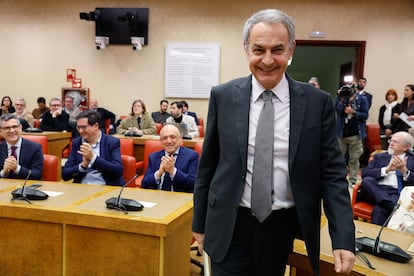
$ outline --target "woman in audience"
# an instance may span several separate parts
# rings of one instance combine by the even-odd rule
[[[396,115],[395,117],[401,119],[397,121],[399,125],[398,130],[400,131],[407,131],[411,127],[402,119],[401,113],[406,113],[403,115],[407,115],[407,116],[406,120],[410,122],[411,120],[414,124],[414,84],[408,84],[405,86],[404,93],[404,98],[401,104],[400,110],[400,114]]]
[[[14,113],[15,111],[15,109],[12,103],[10,96],[5,96],[2,98],[1,105],[0,116],[4,114],[10,113]]]
[[[379,113],[379,117],[378,121],[380,126],[380,132],[382,149],[388,149],[388,141],[392,135],[398,128],[398,116],[396,115],[400,113],[400,103],[398,103],[398,95],[396,89],[389,89],[386,93],[385,97],[386,101],[385,104],[380,107]]]
[[[156,134],[156,129],[155,124],[152,118],[148,113],[146,109],[145,105],[142,100],[136,100],[132,103],[131,112],[128,117],[122,120],[120,124],[117,128],[117,134],[127,134],[133,136],[140,136],[146,134]]]

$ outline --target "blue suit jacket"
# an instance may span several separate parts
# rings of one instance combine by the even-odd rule
[[[386,152],[382,152],[384,153],[375,154],[373,160],[369,162],[367,167],[365,167],[362,171],[362,178],[367,177],[367,176],[372,177],[376,179],[378,179],[382,178],[381,175],[381,169],[382,167],[386,167],[389,163],[391,158],[391,155]],[[408,176],[407,180],[403,180],[403,186],[410,186],[414,185],[414,155],[411,153],[407,153],[407,168],[410,172],[409,176]]]
[[[197,171],[198,165],[198,154],[194,150],[183,147],[180,146],[179,153],[176,157],[175,166],[178,169],[172,183],[174,191],[179,192],[193,192],[195,179]],[[149,157],[148,167],[146,171],[145,175],[142,181],[142,188],[148,188],[157,189],[157,184],[155,179],[154,174],[160,167],[161,159],[165,154],[165,150],[163,150],[152,153]]]
[[[21,166],[20,172],[16,175],[13,171],[9,173],[8,178],[14,178],[23,179],[27,177],[29,169],[31,173],[30,179],[40,180],[41,178],[43,166],[43,155],[41,145],[37,143],[22,138],[22,142],[18,162]],[[5,159],[8,157],[8,152],[6,140],[0,143],[0,166],[2,171]]]
[[[102,133],[100,144],[100,156],[97,156],[92,168],[100,171],[107,185],[122,186],[125,182],[122,176],[123,170],[120,151],[120,141],[116,138]],[[82,178],[87,174],[79,171],[79,165],[82,161],[82,155],[78,153],[83,138],[79,137],[72,141],[72,148],[68,159],[62,171],[62,179],[66,181],[73,178],[75,183],[81,183]]]

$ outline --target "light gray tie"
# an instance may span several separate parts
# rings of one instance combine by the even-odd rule
[[[256,132],[255,149],[253,169],[251,197],[251,207],[253,215],[257,218],[259,222],[263,222],[272,211],[272,200],[273,178],[273,152],[274,130],[274,110],[272,102],[272,91],[265,91],[261,94],[264,100],[264,105],[260,114]]]

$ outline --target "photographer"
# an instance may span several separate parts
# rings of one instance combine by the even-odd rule
[[[341,150],[344,156],[348,153],[349,184],[353,186],[357,180],[357,174],[360,164],[359,159],[363,151],[363,141],[366,136],[366,120],[368,117],[368,102],[366,98],[358,93],[357,94],[353,85],[344,85],[339,89],[335,104],[337,117],[336,131]]]

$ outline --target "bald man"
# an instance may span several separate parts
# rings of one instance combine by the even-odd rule
[[[153,153],[149,157],[149,162],[148,167],[142,182],[142,187],[144,188],[164,190],[168,191],[187,192],[193,192],[196,173],[197,173],[198,163],[198,155],[194,150],[181,146],[182,142],[182,138],[179,129],[174,125],[167,124],[160,130],[160,140],[164,149]]]

